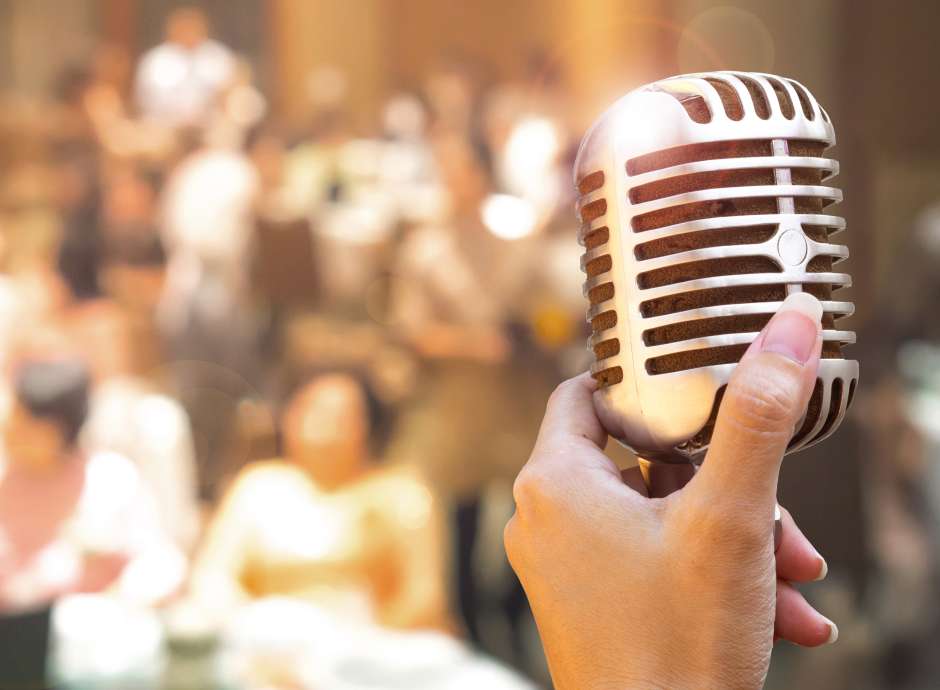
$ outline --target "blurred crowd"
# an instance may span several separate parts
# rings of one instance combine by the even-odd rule
[[[540,664],[525,599],[502,554],[501,527],[511,510],[510,482],[528,453],[552,382],[586,365],[577,245],[572,240],[570,166],[575,142],[563,104],[561,75],[540,55],[533,55],[527,80],[489,84],[471,63],[451,59],[433,68],[419,89],[390,94],[369,131],[356,130],[346,105],[346,75],[326,65],[308,78],[309,115],[301,125],[284,125],[243,59],[213,37],[201,11],[183,7],[167,17],[165,40],[135,60],[108,44],[61,75],[55,93],[42,103],[9,102],[0,117],[0,349],[3,452],[0,461],[0,666],[6,675],[35,673],[49,639],[94,637],[95,619],[115,620],[113,605],[162,611],[169,637],[200,638],[226,629],[253,602],[288,597],[344,621],[388,629],[437,630],[537,674]],[[60,663],[94,675],[100,655],[73,640],[86,653],[60,652]]]
[[[136,57],[105,44],[65,70],[44,101],[6,95],[0,108],[0,624],[0,687],[50,674],[57,679],[119,678],[112,687],[212,687],[317,688],[376,687],[399,672],[401,688],[530,687],[501,668],[470,663],[480,651],[542,682],[547,679],[528,605],[502,551],[502,528],[512,509],[511,482],[532,447],[545,400],[557,380],[586,369],[587,357],[570,173],[579,131],[558,66],[534,51],[523,79],[494,80],[472,59],[440,59],[419,84],[389,94],[377,113],[350,112],[348,75],[326,64],[307,76],[305,117],[286,119],[247,61],[214,37],[202,12],[184,7],[168,14],[163,42]],[[829,561],[830,578],[810,592],[840,624],[840,645],[810,657],[778,652],[768,687],[928,688],[940,674],[933,648],[940,639],[937,509],[940,331],[923,306],[937,291],[940,211],[925,209],[893,284],[858,329],[862,380],[854,413],[835,437],[785,464],[779,494]],[[459,670],[472,680],[447,686],[444,677]],[[332,670],[361,675],[343,686]]]

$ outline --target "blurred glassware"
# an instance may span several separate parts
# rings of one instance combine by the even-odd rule
[[[114,596],[103,594],[80,594],[65,597],[57,602],[53,610],[51,631],[50,676],[56,687],[61,687],[67,690],[126,690],[130,688],[157,688],[159,684],[163,668],[163,650],[164,636],[159,619],[153,611],[138,607]]]

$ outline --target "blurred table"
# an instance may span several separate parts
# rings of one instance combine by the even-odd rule
[[[85,596],[61,601],[53,615],[53,645],[50,662],[54,681],[65,690],[475,690],[534,690],[534,685],[495,661],[478,654],[454,638],[436,632],[401,632],[340,620],[311,604],[289,599],[266,599],[246,606],[230,619],[219,634],[196,634],[168,639],[167,627],[154,611],[133,608],[107,596]]]

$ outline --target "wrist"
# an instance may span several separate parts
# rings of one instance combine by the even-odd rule
[[[632,669],[597,668],[598,672],[591,677],[570,683],[570,690],[761,690],[763,683],[755,683],[745,679],[730,677],[726,669],[708,669],[683,667],[680,656],[672,659],[673,663],[662,660],[646,665],[631,663]],[[569,686],[558,684],[555,690],[569,690]]]

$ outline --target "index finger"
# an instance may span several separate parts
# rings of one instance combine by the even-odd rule
[[[596,381],[591,377],[589,371],[558,384],[548,401],[545,413],[539,433],[538,444],[562,440],[585,439],[601,450],[606,446],[607,436],[595,412],[593,401],[593,395],[596,389]]]

